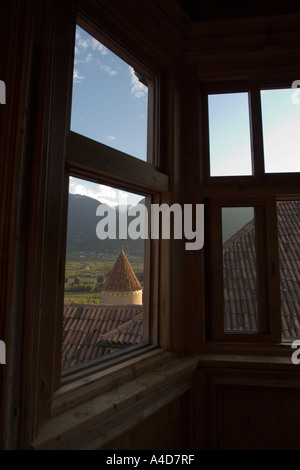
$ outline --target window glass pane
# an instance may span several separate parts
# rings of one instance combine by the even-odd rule
[[[77,26],[76,33],[75,54],[73,76],[73,86],[71,124],[71,130],[99,142],[143,160],[147,160],[147,122],[148,88],[138,77],[133,68],[122,60],[81,28]]]
[[[266,173],[286,172],[300,172],[300,142],[299,138],[300,120],[300,105],[296,103],[293,97],[297,90],[289,89],[283,89],[279,90],[261,90],[261,96],[262,118],[263,132],[265,169]]]
[[[254,207],[228,207],[222,209],[223,249],[223,283],[224,305],[224,328],[225,332],[231,332],[246,333],[258,331],[257,298],[257,274],[256,253],[255,234],[254,211]]]
[[[228,93],[226,94],[216,94],[208,96],[209,126],[210,167],[210,176],[225,176],[248,175],[252,174],[249,117],[248,93]]]
[[[280,273],[281,314],[282,330],[282,339],[286,341],[291,341],[300,337],[300,201],[277,201],[279,249]]]
[[[133,217],[132,207],[145,207],[145,200],[143,196],[122,191],[101,184],[97,184],[71,177],[69,185],[69,196],[65,277],[65,290],[63,324],[62,371],[96,359],[103,359],[106,355],[143,342],[143,299],[144,277],[144,239],[139,238],[140,226],[144,223],[145,212],[137,212]],[[134,240],[134,227],[136,236]]]

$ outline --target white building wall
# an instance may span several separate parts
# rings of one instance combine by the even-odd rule
[[[101,305],[132,305],[130,304],[138,305],[142,305],[142,288],[141,290],[133,291],[129,292],[129,291],[125,292],[111,291],[103,291],[101,294]]]

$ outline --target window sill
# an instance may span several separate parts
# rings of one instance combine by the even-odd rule
[[[66,381],[62,380],[62,386],[54,393],[52,405],[51,415],[54,416],[85,401],[115,388],[162,364],[171,358],[171,354],[157,347],[147,345],[141,348],[130,352],[116,359],[112,358],[108,363],[103,363],[99,362],[87,364],[84,369],[78,371],[75,369],[73,374],[68,376]]]
[[[265,354],[252,353],[246,354],[241,353],[239,354],[234,354],[226,353],[228,354],[216,353],[204,353],[197,356],[200,368],[211,368],[250,369],[272,370],[276,371],[276,370],[292,372],[299,372],[297,368],[291,359],[291,355],[295,350],[291,349],[289,356]]]
[[[111,440],[128,431],[143,420],[186,392],[191,388],[194,374],[198,365],[198,360],[194,357],[172,357],[172,355],[161,350],[154,350],[152,354],[152,365],[150,371],[151,353],[146,354],[145,361],[149,361],[149,369],[145,372],[139,371],[139,365],[137,359],[135,364],[118,365],[116,370],[106,371],[106,385],[103,376],[86,384],[88,391],[84,390],[85,401],[80,403],[80,393],[81,387],[75,387],[74,394],[78,393],[78,401],[75,406],[70,402],[71,396],[69,390],[66,395],[57,393],[54,403],[54,416],[44,423],[37,437],[31,444],[31,449],[98,449]],[[121,371],[123,375],[123,383],[119,384],[117,376]],[[92,396],[87,400],[88,393]],[[158,358],[161,354],[161,364]],[[127,375],[128,380],[124,381]]]
[[[294,350],[291,348],[292,342],[270,343],[272,342],[255,342],[255,338],[248,336],[248,342],[246,337],[244,342],[235,341],[208,341],[204,344],[201,352],[205,355],[213,355],[211,356],[221,355],[225,357],[234,356],[249,358],[247,357],[266,357],[270,362],[270,355],[274,362],[276,357],[280,361],[286,359],[288,363]]]

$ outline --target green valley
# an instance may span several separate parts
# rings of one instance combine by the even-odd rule
[[[65,302],[101,304],[100,296],[101,292],[101,288],[114,264],[116,259],[115,255],[93,253],[89,252],[81,252],[77,253],[67,253],[65,272],[65,294],[64,298]],[[143,286],[143,258],[136,256],[129,257],[131,265],[139,281]]]

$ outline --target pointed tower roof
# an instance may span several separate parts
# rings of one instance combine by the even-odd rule
[[[121,292],[126,291],[134,291],[141,290],[142,287],[137,278],[122,248],[120,253],[110,273],[102,287],[102,291],[117,291]]]

